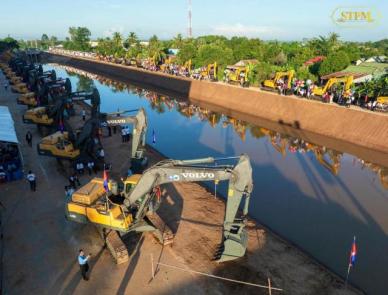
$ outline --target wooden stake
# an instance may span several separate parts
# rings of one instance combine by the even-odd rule
[[[152,275],[152,279],[154,279],[154,273],[155,275],[154,269],[154,265],[153,254],[152,253],[150,254],[151,258],[151,267]]]
[[[268,285],[269,295],[272,295],[271,288],[271,281],[269,277],[268,278]]]

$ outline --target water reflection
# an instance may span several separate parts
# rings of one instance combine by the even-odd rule
[[[64,69],[69,76],[78,76],[77,91],[89,91],[94,85],[93,80],[96,80],[102,84],[110,87],[114,93],[121,92],[131,93],[148,100],[151,108],[160,114],[164,113],[168,111],[175,110],[188,119],[195,117],[201,121],[206,122],[213,128],[221,122],[223,129],[231,125],[234,131],[244,143],[246,139],[246,133],[249,131],[253,138],[266,138],[273,148],[284,157],[288,154],[302,153],[310,153],[314,155],[317,162],[334,175],[338,175],[341,165],[342,152],[329,149],[324,146],[320,146],[307,141],[261,127],[253,125],[247,122],[240,120],[191,104],[186,100],[181,100],[163,95],[128,84],[120,82],[95,74],[72,67],[52,64],[53,66]],[[356,160],[361,163],[362,168],[367,168],[376,173],[383,187],[388,190],[388,169],[361,159]]]

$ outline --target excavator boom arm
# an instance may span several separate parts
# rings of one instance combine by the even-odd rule
[[[107,126],[113,126],[125,124],[133,124],[132,145],[131,157],[134,158],[136,157],[136,154],[139,149],[139,146],[144,147],[145,145],[145,138],[147,130],[147,119],[145,111],[142,107],[135,116],[120,116],[112,114],[106,114],[103,120]]]
[[[206,164],[214,162],[212,158],[184,161],[164,161],[146,170],[134,188],[126,197],[124,204],[128,207],[139,201],[139,209],[136,215],[137,220],[144,217],[147,207],[152,197],[153,188],[161,184],[176,182],[182,182],[217,181],[229,180],[226,209],[223,227],[223,238],[220,247],[216,253],[214,259],[220,262],[224,261],[233,260],[244,255],[246,251],[248,236],[245,226],[244,217],[248,214],[248,210],[250,194],[253,188],[252,173],[252,169],[248,155],[241,155],[238,162],[234,167],[230,166],[212,166],[214,167],[194,166],[197,164]],[[244,205],[242,218],[237,218],[238,210],[245,195]]]

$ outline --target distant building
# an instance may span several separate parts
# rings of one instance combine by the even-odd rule
[[[99,42],[97,41],[89,41],[89,45],[93,48],[97,47]]]
[[[246,60],[241,60],[234,65],[237,66],[241,66],[254,65],[258,63],[258,60],[256,59],[248,59]]]
[[[177,55],[179,51],[179,49],[170,48],[169,50],[168,48],[168,54],[171,55]]]
[[[309,66],[315,64],[315,63],[323,61],[325,58],[325,56],[317,56],[315,57],[310,59],[303,63],[305,66]]]
[[[334,77],[341,77],[347,75],[354,75],[354,83],[359,83],[371,80],[375,78],[378,78],[384,74],[388,73],[388,63],[378,62],[374,60],[384,60],[379,57],[373,57],[363,61],[357,65],[351,65],[341,71],[329,74],[321,77],[321,79],[328,79]]]
[[[357,66],[362,64],[365,63],[386,63],[388,62],[388,58],[385,56],[375,56],[364,59],[366,58],[362,58],[356,61],[355,63]]]

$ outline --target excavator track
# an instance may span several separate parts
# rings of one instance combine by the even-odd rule
[[[121,264],[126,262],[129,260],[129,256],[127,248],[117,231],[113,230],[106,231],[105,234],[103,229],[99,228],[97,229],[104,240],[106,244],[107,248],[112,256],[116,264]]]
[[[145,215],[148,219],[156,229],[153,233],[154,237],[164,246],[169,245],[173,243],[174,236],[172,231],[156,212],[149,212]]]

